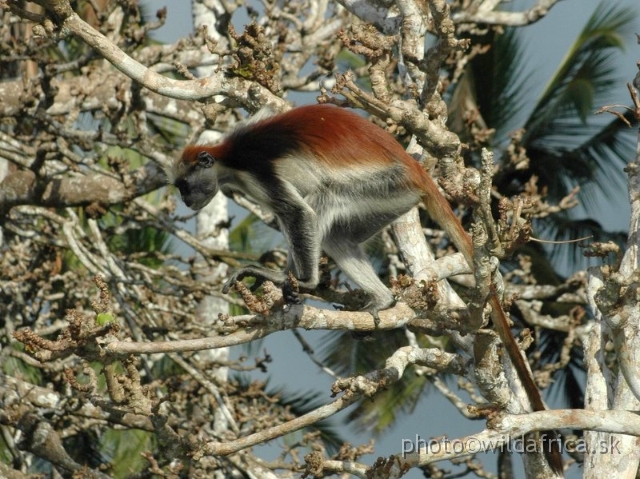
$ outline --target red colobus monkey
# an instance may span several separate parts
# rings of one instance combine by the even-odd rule
[[[472,264],[472,247],[469,237],[430,177],[390,134],[356,114],[330,105],[314,105],[302,107],[240,127],[217,146],[203,145],[187,146],[170,174],[186,205],[195,210],[204,207],[218,191],[239,191],[274,213],[289,245],[287,270],[291,271],[304,289],[314,289],[319,282],[318,261],[323,249],[349,278],[369,295],[370,301],[364,309],[377,317],[377,312],[393,305],[394,299],[388,288],[381,282],[363,251],[360,245],[394,220],[411,209],[424,197],[427,211],[449,235],[468,261]],[[255,266],[247,266],[235,272],[223,287],[226,293],[234,283],[247,277],[271,281],[281,286],[286,280],[286,273]]]
[[[362,243],[423,200],[429,215],[440,225],[473,267],[473,250],[471,240],[431,178],[390,134],[354,113],[329,105],[314,105],[296,108],[283,114],[252,122],[234,131],[220,145],[195,145],[186,147],[169,174],[187,206],[195,210],[203,208],[218,191],[240,191],[274,213],[289,244],[287,269],[294,274],[302,288],[314,289],[319,282],[318,261],[322,250],[332,257],[343,272],[370,296],[370,301],[364,309],[377,317],[377,312],[392,306],[395,298],[379,278],[361,248]],[[539,392],[509,328],[509,324],[496,293],[487,298],[492,306],[492,318],[535,410],[545,409]],[[223,287],[223,292],[245,277],[255,277],[257,281],[269,280],[282,287],[287,277],[285,273],[256,266],[247,266],[235,272]]]

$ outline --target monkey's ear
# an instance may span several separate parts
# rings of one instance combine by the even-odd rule
[[[202,151],[198,153],[197,158],[198,166],[202,167],[203,168],[208,168],[212,166],[215,162],[215,158],[209,152],[205,151]]]

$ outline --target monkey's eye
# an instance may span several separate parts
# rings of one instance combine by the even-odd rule
[[[215,163],[215,159],[211,154],[206,151],[200,151],[197,156],[198,166],[202,167],[203,168],[207,168],[211,167]]]

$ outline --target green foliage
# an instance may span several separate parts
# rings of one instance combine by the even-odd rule
[[[402,380],[394,383],[387,389],[378,394],[370,400],[364,400],[348,415],[348,420],[354,422],[357,431],[370,433],[375,436],[379,436],[395,423],[397,419],[403,415],[412,413],[421,398],[425,397],[428,392],[429,384],[424,376],[418,376],[413,368],[408,368],[403,375]]]
[[[164,262],[153,255],[154,252],[169,253],[172,248],[171,236],[165,231],[156,229],[150,226],[146,226],[139,229],[126,229],[122,234],[115,234],[109,238],[108,244],[111,251],[120,251],[129,255],[139,253],[138,262],[150,267],[158,267]],[[117,224],[121,220],[116,220]],[[105,223],[109,220],[105,219]],[[107,228],[105,224],[104,228]]]
[[[10,464],[12,460],[12,457],[11,452],[7,444],[3,435],[0,435],[0,463],[5,464]]]
[[[115,319],[113,315],[108,313],[100,313],[96,315],[96,324],[99,326],[104,326],[114,321],[114,319]]]
[[[525,61],[528,57],[521,44],[517,30],[508,29],[502,34],[491,32],[473,41],[490,46],[488,52],[474,57],[450,95],[450,125],[461,137],[469,139],[469,135],[465,128],[463,115],[471,108],[477,108],[480,115],[480,124],[496,131],[488,146],[498,151],[505,148],[508,134],[519,127],[524,128],[524,133],[519,145],[525,148],[531,160],[528,171],[512,171],[506,165],[506,172],[496,177],[496,184],[504,194],[518,194],[524,183],[533,175],[540,178],[540,185],[549,189],[549,198],[556,201],[564,197],[574,184],[595,181],[594,173],[599,170],[607,171],[610,179],[621,175],[620,168],[611,168],[611,158],[621,166],[628,157],[629,142],[625,141],[626,126],[619,120],[609,122],[595,121],[591,114],[596,106],[604,105],[613,90],[621,85],[615,75],[613,54],[622,47],[622,35],[631,28],[634,16],[630,10],[604,3],[595,11],[537,99],[531,98],[532,86],[527,76]],[[510,164],[506,150],[501,159],[505,165]],[[525,119],[521,124],[513,121],[524,115]]]
[[[536,127],[548,128],[548,123],[558,119],[568,119],[573,121],[577,115],[583,124],[591,112],[595,99],[600,97],[617,83],[611,56],[611,49],[622,49],[624,45],[623,36],[628,33],[636,14],[630,9],[620,7],[608,2],[602,2],[594,12],[581,32],[569,49],[555,73],[547,84],[534,110],[537,115],[532,115],[526,126],[530,136],[540,136]]]
[[[154,450],[155,441],[153,434],[140,430],[119,430],[109,429],[101,436],[99,444],[99,450],[104,460],[110,461],[111,467],[110,474],[116,479],[130,477],[131,473],[140,471],[148,465],[147,461],[140,455],[144,452]]]
[[[2,373],[19,378],[32,384],[41,384],[43,380],[42,371],[25,363],[24,361],[12,356],[7,356],[2,362]],[[15,342],[10,345],[14,350],[24,352],[24,344]]]

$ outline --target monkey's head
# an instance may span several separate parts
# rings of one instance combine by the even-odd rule
[[[174,165],[173,171],[169,172],[169,177],[174,185],[180,192],[183,202],[190,208],[194,210],[199,210],[208,204],[218,191],[218,180],[215,166],[216,160],[213,154],[205,147],[191,146],[186,148],[181,157]]]

